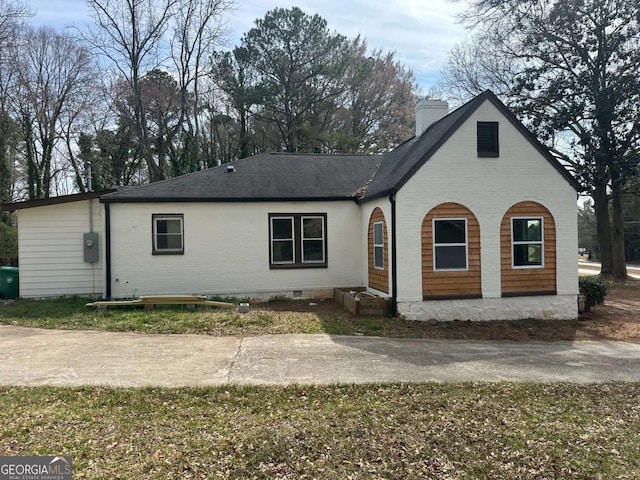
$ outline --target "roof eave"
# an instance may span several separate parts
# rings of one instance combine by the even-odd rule
[[[40,207],[44,206],[48,206],[87,200],[98,198],[110,193],[116,192],[116,189],[108,189],[100,191],[89,192],[53,197],[42,199],[31,200],[2,204],[0,204],[0,211],[13,211],[23,209]]]
[[[133,197],[101,198],[100,203],[196,203],[240,203],[293,202],[306,201],[310,202],[333,201],[357,201],[357,198],[353,196],[324,196],[322,197],[240,197],[236,198],[224,197],[204,197],[200,198],[190,197],[162,197],[158,198],[144,197],[146,198]]]
[[[357,199],[357,204],[363,204],[375,200],[386,197],[393,194],[397,193],[397,189],[393,188],[389,188],[371,195],[365,195]]]

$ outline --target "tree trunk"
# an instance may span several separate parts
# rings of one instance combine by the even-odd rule
[[[622,187],[618,181],[613,181],[612,184],[612,246],[613,268],[613,275],[616,280],[627,280],[626,260],[625,255],[624,222],[622,211]]]
[[[11,179],[8,154],[9,143],[9,125],[8,116],[2,107],[0,110],[0,203],[8,203],[12,201],[11,194]],[[8,215],[4,211],[0,215],[0,221]]]
[[[596,216],[597,234],[600,251],[601,270],[600,275],[609,275],[613,273],[613,264],[612,235],[609,214],[609,200],[607,192],[607,186],[606,182],[598,182],[593,192],[594,206]]]

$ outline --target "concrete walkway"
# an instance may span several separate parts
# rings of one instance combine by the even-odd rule
[[[0,385],[51,385],[172,386],[239,384],[283,384],[298,383],[313,384],[387,382],[532,381],[553,382],[560,381],[577,382],[640,381],[640,344],[620,342],[567,342],[543,343],[456,341],[317,335],[271,335],[245,338],[196,335],[153,335],[125,333],[48,330],[0,325]]]

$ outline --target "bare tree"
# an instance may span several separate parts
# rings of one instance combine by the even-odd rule
[[[418,89],[413,72],[397,62],[393,52],[383,53],[380,49],[368,54],[366,41],[358,37],[351,42],[351,66],[346,76],[347,90],[343,107],[337,113],[338,124],[334,127],[337,136],[336,149],[340,151],[355,152],[379,152],[391,149],[411,136],[413,132],[411,126],[414,118],[415,96]]]
[[[203,59],[208,58],[225,33],[223,15],[231,5],[231,0],[88,0],[96,26],[86,36],[95,49],[110,60],[127,83],[131,92],[133,116],[138,148],[147,166],[149,180],[154,181],[195,168],[189,165],[171,169],[167,160],[170,156],[168,151],[158,152],[150,128],[144,89],[150,83],[144,81],[146,75],[159,68],[175,71],[180,93],[181,112],[178,122],[179,128],[179,156],[197,156],[199,148],[198,106],[200,79],[203,75]],[[177,144],[166,144],[165,148],[174,148]],[[168,67],[167,63],[171,58],[174,68]]]
[[[18,43],[16,38],[21,28],[21,19],[30,15],[29,9],[23,2],[16,0],[0,0],[0,203],[12,201],[15,188],[14,178],[16,151],[16,126],[9,114],[9,100],[11,96],[10,86],[14,75],[10,61],[12,51]],[[0,213],[0,221],[8,221],[7,213]]]
[[[12,87],[12,106],[19,123],[27,170],[28,195],[30,199],[47,198],[50,194],[51,180],[57,173],[54,168],[54,154],[65,129],[62,123],[73,122],[77,116],[87,105],[83,100],[91,89],[93,75],[92,58],[88,50],[75,39],[68,35],[57,32],[50,28],[43,28],[26,30],[22,44],[16,49],[12,64],[16,72]]]
[[[86,37],[93,47],[112,62],[115,67],[125,79],[133,93],[133,110],[136,130],[142,155],[147,165],[150,181],[164,179],[167,174],[167,165],[160,163],[153,153],[144,104],[142,98],[142,80],[146,72],[151,70],[159,64],[163,37],[168,28],[171,16],[181,0],[88,0],[96,26]]]
[[[179,0],[173,22],[173,37],[171,43],[171,54],[177,72],[178,82],[181,98],[181,114],[180,125],[186,122],[187,127],[182,136],[182,170],[188,171],[205,166],[208,162],[201,162],[199,158],[202,154],[201,139],[200,113],[202,108],[201,89],[201,78],[210,72],[209,60],[213,55],[216,47],[220,46],[227,33],[227,26],[224,15],[233,5],[233,0]]]
[[[480,34],[476,34],[453,47],[449,54],[449,60],[443,71],[438,87],[446,97],[458,104],[464,103],[488,88],[498,95],[504,97],[510,94],[517,75],[524,67],[524,62],[512,55],[506,54],[502,47],[498,48],[497,41],[492,35],[492,31],[484,31]]]
[[[33,14],[26,3],[21,0],[0,0],[0,62],[2,59],[2,51],[12,44],[20,27],[20,20]]]

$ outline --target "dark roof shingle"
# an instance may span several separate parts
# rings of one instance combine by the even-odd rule
[[[383,156],[375,155],[337,155],[270,153],[237,160],[232,163],[150,184],[122,190],[102,197],[104,202],[203,201],[249,201],[272,200],[329,200],[354,199],[359,196],[361,188],[370,181],[381,162]],[[233,166],[235,171],[227,172],[227,166]]]

